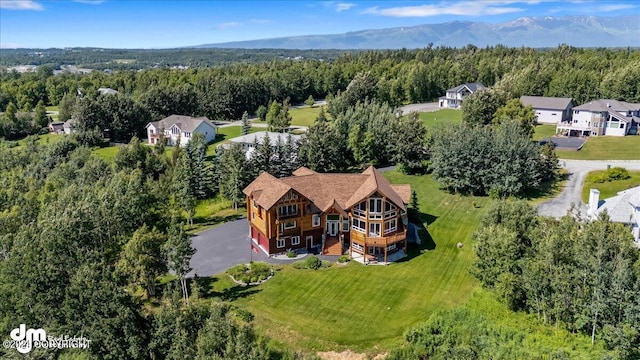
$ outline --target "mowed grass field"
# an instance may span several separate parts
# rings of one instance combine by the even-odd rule
[[[214,141],[209,144],[207,150],[207,156],[215,156],[217,146],[222,143],[226,142],[230,139],[241,136],[242,134],[242,126],[231,126],[229,127],[221,127],[217,129],[217,135]],[[265,128],[251,127],[250,132],[251,133],[268,130]]]
[[[636,135],[630,135],[625,137],[607,136],[590,137],[580,151],[556,151],[559,158],[567,159],[586,160],[640,160],[640,136]]]
[[[545,124],[541,125],[536,125],[534,129],[533,140],[538,140],[538,141],[552,136],[555,135],[556,130],[556,126],[554,125],[548,125]]]
[[[600,199],[602,200],[614,196],[619,192],[633,187],[640,186],[640,171],[629,171],[630,179],[618,180],[609,182],[599,183],[590,182],[588,178],[606,173],[606,170],[599,170],[597,171],[593,171],[588,173],[584,183],[581,195],[582,200],[586,203],[588,203],[590,189],[596,189],[600,191]]]
[[[258,328],[270,336],[296,349],[315,350],[327,350],[350,349],[356,351],[369,351],[377,349],[390,349],[401,343],[403,331],[426,319],[435,311],[459,306],[469,301],[472,291],[480,285],[468,271],[475,256],[471,244],[471,236],[477,225],[479,217],[485,212],[490,199],[452,195],[440,190],[430,176],[410,176],[391,171],[385,175],[394,183],[410,183],[417,192],[423,220],[428,224],[428,234],[423,234],[423,246],[410,247],[410,256],[403,261],[387,266],[366,266],[353,262],[344,267],[336,265],[324,270],[297,270],[285,265],[271,280],[260,286],[247,289],[234,288],[224,275],[214,280],[213,288],[224,299],[230,299],[255,314]],[[455,245],[459,242],[465,245],[461,249]]]
[[[419,117],[427,128],[428,129],[434,127],[455,123],[456,124],[462,122],[462,111],[453,109],[443,109],[438,111],[430,112],[423,112],[419,113]]]

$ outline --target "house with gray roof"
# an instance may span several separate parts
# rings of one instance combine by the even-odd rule
[[[598,136],[602,135],[623,136],[638,133],[638,124],[640,124],[640,104],[632,103],[610,99],[598,99],[573,108],[572,119],[568,122],[562,122],[558,124],[556,132],[571,136]]]
[[[269,141],[270,146],[274,149],[278,142],[286,144],[290,135],[292,142],[298,144],[303,137],[300,135],[296,135],[285,133],[263,131],[256,132],[230,139],[227,144],[222,144],[223,147],[227,147],[231,144],[240,144],[245,151],[247,158],[251,158],[251,157],[256,145],[262,145],[265,141]]]
[[[486,88],[483,84],[478,82],[472,83],[466,83],[447,90],[445,96],[439,98],[438,105],[441,108],[460,108],[465,97],[478,91],[486,89]]]
[[[102,87],[97,90],[100,95],[114,95],[118,94],[118,91],[111,88],[102,88]]]
[[[572,109],[574,105],[572,98],[549,97],[539,96],[521,96],[520,100],[523,105],[532,107],[535,113],[536,121],[542,124],[551,124],[556,125],[563,121],[567,122],[571,120]]]
[[[601,214],[606,212],[612,222],[619,222],[630,226],[636,245],[640,246],[640,186],[619,192],[616,196],[600,201],[599,197],[600,193],[598,189],[591,189],[590,194],[587,214],[590,219],[595,219]]]
[[[146,125],[147,133],[147,137],[149,144],[155,145],[161,137],[165,137],[169,146],[186,146],[193,136],[197,133],[202,134],[207,142],[213,141],[217,133],[217,127],[206,117],[193,117],[181,115],[172,115],[159,121],[151,122]]]

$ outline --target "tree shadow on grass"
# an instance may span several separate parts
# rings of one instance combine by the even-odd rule
[[[233,287],[225,289],[222,291],[213,293],[213,296],[220,298],[220,300],[225,301],[233,301],[239,299],[248,297],[256,294],[262,290],[256,287],[258,286],[245,286],[237,285]]]
[[[527,200],[531,200],[549,198],[556,196],[561,193],[566,181],[570,174],[566,172],[561,172],[563,173],[558,174],[555,179],[542,182],[538,188],[534,189],[529,189],[522,194],[522,198]]]
[[[417,223],[412,223],[413,227],[409,230],[414,232],[413,228],[417,227],[420,244],[413,242],[408,243],[407,247],[407,256],[397,261],[398,262],[403,262],[408,261],[420,255],[426,251],[430,251],[436,249],[436,244],[425,225],[426,224],[430,225],[437,220],[437,216],[423,213],[419,213]],[[413,234],[407,236],[413,237]]]

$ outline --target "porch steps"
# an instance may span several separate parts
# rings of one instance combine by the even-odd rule
[[[325,241],[325,246],[322,253],[324,255],[333,255],[338,256],[342,255],[342,247],[339,240],[336,238],[330,238]]]

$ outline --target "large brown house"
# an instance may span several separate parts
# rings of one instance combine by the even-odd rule
[[[407,218],[406,209],[410,196],[410,185],[392,185],[373,166],[358,174],[328,173],[318,173],[302,166],[294,172],[292,176],[279,179],[264,172],[243,190],[247,198],[247,208],[253,245],[270,255],[292,251],[319,249],[321,253],[337,255],[344,253],[347,248],[350,256],[387,262],[389,255],[394,254],[393,259],[403,254],[407,243]]]

